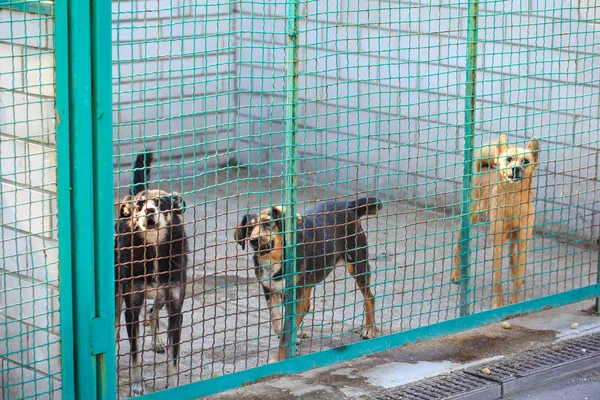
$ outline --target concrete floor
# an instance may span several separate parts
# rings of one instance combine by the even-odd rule
[[[187,231],[194,251],[185,306],[180,385],[266,364],[273,355],[278,343],[270,328],[268,308],[254,275],[250,254],[238,247],[232,237],[233,228],[248,209],[257,210],[281,202],[282,192],[279,180],[251,178],[243,168],[200,175],[182,182],[185,189]],[[376,296],[376,319],[383,334],[424,326],[457,317],[459,309],[458,287],[449,283],[454,230],[458,221],[441,213],[401,202],[386,202],[379,215],[362,222],[369,238],[373,288]],[[354,342],[360,340],[356,332],[362,324],[363,304],[351,278],[347,278],[343,269],[333,271],[325,284],[317,286],[314,292],[314,312],[305,317],[303,331],[309,335],[298,347],[301,355]],[[597,251],[559,242],[553,238],[535,237],[531,245],[524,298],[529,299],[596,283]],[[480,250],[471,259],[476,262],[476,275],[472,282],[473,308],[476,312],[490,308],[491,298],[491,250],[486,242],[486,226],[475,229],[477,240],[471,244]],[[146,327],[144,351],[146,392],[153,392],[165,387],[166,356],[152,352],[148,326]],[[129,360],[126,334],[123,328],[118,348],[119,392],[122,397],[129,394]],[[331,187],[313,187],[301,190],[298,195],[298,213],[313,205],[314,201],[337,196]],[[509,277],[507,269],[504,273],[506,291]],[[164,317],[161,321],[161,330],[167,330]],[[451,360],[441,357],[436,362]]]

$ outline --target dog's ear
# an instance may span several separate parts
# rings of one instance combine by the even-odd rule
[[[280,206],[273,206],[271,212],[271,221],[273,221],[278,228],[280,233],[284,231],[284,228],[283,230],[284,223],[285,209]]]
[[[184,213],[186,208],[186,204],[184,199],[182,195],[177,193],[174,193],[171,198],[172,202],[172,211],[179,214],[183,214]]]
[[[532,138],[530,142],[528,144],[526,149],[532,153],[533,155],[534,162],[538,163],[539,157],[540,145],[538,140],[536,138]]]
[[[505,134],[501,134],[499,137],[497,144],[497,150],[498,150],[497,154],[498,156],[504,154],[508,150],[507,139]]]
[[[234,237],[235,239],[242,248],[243,249],[245,249],[245,242],[248,236],[248,228],[247,224],[250,217],[247,213],[246,215],[244,215],[239,225],[236,226],[234,232]]]
[[[284,219],[286,215],[286,209],[279,206],[273,206],[271,212],[271,220],[274,221],[280,232],[284,232]],[[302,218],[300,214],[296,213],[296,223],[299,224],[302,222]]]
[[[131,216],[132,212],[132,201],[133,197],[131,195],[127,195],[119,204],[119,219],[125,218],[129,218]]]

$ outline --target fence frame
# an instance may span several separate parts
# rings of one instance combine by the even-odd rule
[[[111,29],[111,3],[97,1],[55,0],[57,101],[57,173],[58,183],[60,285],[63,386],[63,398],[116,399],[116,344],[114,338],[114,262],[114,226],[104,222],[113,220],[112,134]]]
[[[286,358],[296,357],[296,340],[297,336],[296,315],[296,291],[295,278],[297,273],[296,264],[296,217],[297,189],[297,161],[298,101],[298,57],[299,45],[298,41],[299,23],[299,0],[289,0],[286,4],[287,12],[285,58],[286,75],[284,117],[285,140],[284,177],[284,201],[287,212],[285,216],[285,266],[284,270],[285,278],[284,305],[285,309],[283,337]]]
[[[106,222],[113,220],[112,112],[111,51],[111,3],[96,1],[56,0],[54,7],[56,32],[57,152],[59,219],[59,243],[63,398],[116,399],[116,347],[114,339],[114,304],[113,225]],[[596,284],[469,315],[469,238],[471,201],[467,190],[470,184],[475,116],[474,112],[477,34],[477,0],[469,0],[468,46],[473,50],[469,52],[467,82],[467,107],[464,174],[466,187],[463,192],[461,271],[467,273],[461,284],[461,317],[328,350],[295,357],[295,331],[293,312],[295,299],[286,297],[286,327],[290,327],[286,350],[290,359],[237,372],[223,376],[144,395],[148,399],[176,398],[190,399],[232,389],[276,374],[290,374],[347,360],[419,341],[431,339],[473,328],[509,317],[560,306],[600,296],[600,275]],[[296,190],[296,165],[297,101],[298,0],[291,0],[287,3],[286,68],[285,202],[289,210],[286,228],[288,239],[287,259],[294,261],[294,245]]]

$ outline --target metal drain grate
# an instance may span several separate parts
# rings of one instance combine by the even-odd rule
[[[600,334],[594,334],[557,343],[532,350],[511,357],[465,369],[465,373],[469,374],[501,383],[505,383],[520,378],[537,374],[564,364],[568,364],[600,355]],[[487,374],[482,372],[482,368],[488,368],[491,373]]]
[[[600,356],[600,332],[556,343],[499,360],[468,368],[462,371],[423,380],[402,386],[381,391],[364,397],[365,400],[449,400],[453,399],[468,400],[494,400],[508,394],[524,390],[538,385],[545,381],[573,372],[574,368],[581,371],[598,365]],[[489,369],[488,374],[481,371],[485,368]]]
[[[458,372],[436,377],[375,393],[363,398],[367,400],[421,400],[452,399],[458,396],[462,399],[467,399],[471,397],[475,400],[497,399],[501,393],[500,385],[485,379],[475,376],[466,374],[462,372]]]

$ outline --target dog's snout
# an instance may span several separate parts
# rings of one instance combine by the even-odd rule
[[[156,214],[157,210],[155,209],[157,208],[149,207],[146,211],[148,215],[151,215]]]
[[[519,179],[523,177],[523,169],[520,167],[514,167],[513,170],[513,179]]]
[[[252,247],[254,251],[258,252],[260,254],[266,254],[271,251],[274,247],[274,241],[271,240],[267,241],[263,239],[262,241],[259,237],[254,239],[250,239],[249,242],[250,246]]]

